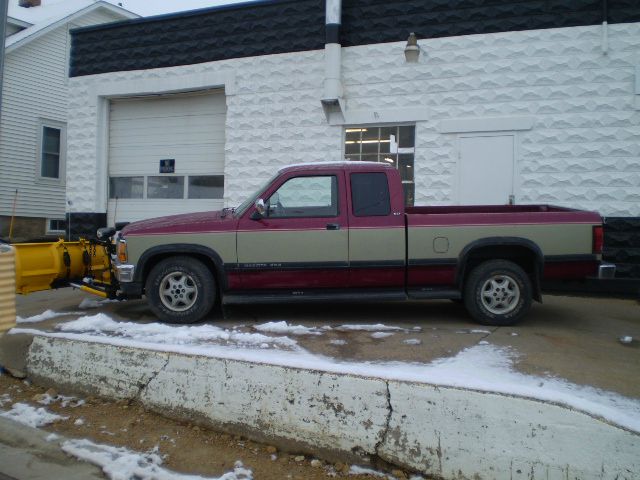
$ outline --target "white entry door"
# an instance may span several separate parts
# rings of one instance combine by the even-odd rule
[[[459,138],[460,155],[459,160],[459,181],[458,185],[459,197],[459,203],[463,205],[501,205],[508,204],[514,192],[514,135],[497,135],[495,136],[465,136]]]

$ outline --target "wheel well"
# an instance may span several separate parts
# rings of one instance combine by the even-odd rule
[[[520,245],[489,245],[485,246],[480,246],[471,250],[465,257],[461,263],[458,275],[458,285],[463,289],[467,278],[472,271],[479,265],[489,260],[505,260],[513,262],[522,268],[529,277],[531,281],[533,289],[533,298],[538,301],[541,301],[541,294],[539,285],[540,277],[540,260],[535,252],[526,246]]]
[[[163,253],[158,253],[149,258],[144,264],[142,275],[142,285],[143,293],[148,276],[152,269],[161,261],[171,257],[177,256],[194,258],[204,264],[212,274],[216,283],[217,295],[218,301],[221,297],[221,288],[220,273],[219,273],[215,263],[211,258],[204,254],[189,252],[175,252],[171,253],[161,252]]]

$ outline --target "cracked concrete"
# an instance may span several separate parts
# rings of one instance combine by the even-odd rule
[[[32,377],[43,384],[54,384],[78,392],[117,399],[136,398],[146,407],[172,417],[203,424],[297,451],[305,451],[329,458],[362,463],[378,459],[422,474],[446,478],[475,478],[550,479],[575,477],[583,479],[630,479],[628,472],[640,472],[640,435],[611,425],[589,415],[557,405],[517,397],[407,382],[386,380],[206,357],[124,348],[111,345],[39,337],[35,336],[29,352],[27,369]]]

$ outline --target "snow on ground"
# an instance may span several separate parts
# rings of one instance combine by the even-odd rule
[[[0,417],[4,417],[34,428],[47,425],[60,420],[65,420],[69,417],[66,417],[51,413],[42,407],[36,408],[24,403],[16,403],[12,405],[12,409],[6,412],[0,414]]]
[[[91,297],[86,297],[88,298],[84,298],[78,306],[78,308],[83,309],[91,309],[98,308],[108,303],[113,303],[118,302],[118,300],[104,299],[99,300]]]
[[[285,321],[278,322],[268,322],[263,324],[252,326],[255,330],[267,333],[283,334],[302,335],[322,335],[323,330],[321,329],[299,325],[290,325]],[[326,330],[329,327],[325,327]]]
[[[394,332],[386,332],[378,331],[371,334],[370,337],[376,339],[381,339],[389,337],[394,335]]]
[[[463,330],[459,330],[455,332],[458,334],[491,334],[492,332],[488,330],[482,329],[465,329]]]
[[[0,407],[4,406],[4,404],[9,403],[12,401],[12,400],[9,394],[5,393],[5,394],[0,395]]]
[[[513,364],[519,354],[510,348],[498,347],[486,342],[463,350],[453,357],[438,359],[428,364],[400,362],[349,362],[311,353],[299,346],[296,341],[286,336],[272,337],[256,333],[245,333],[207,325],[197,326],[172,326],[158,323],[148,324],[115,321],[101,313],[57,326],[57,332],[45,332],[33,329],[15,328],[9,334],[23,333],[116,345],[121,346],[271,364],[296,368],[306,368],[334,373],[341,373],[462,388],[520,396],[567,405],[640,433],[640,400],[627,398],[615,393],[573,384],[563,379],[547,376],[526,375],[515,370]],[[357,328],[368,331],[395,331],[404,329],[382,325],[365,326],[357,324]]]
[[[409,345],[421,345],[422,343],[423,342],[419,339],[414,338],[411,338],[403,340],[403,343]]]
[[[404,332],[409,330],[404,328],[393,326],[389,326],[381,324],[373,324],[369,325],[365,324],[345,324],[334,328],[334,330],[339,331],[345,332],[352,331],[369,331],[376,332],[393,331]],[[415,327],[413,330],[416,331]]]
[[[85,401],[72,396],[66,396],[58,394],[53,396],[48,393],[46,393],[37,396],[36,400],[39,404],[44,405],[49,405],[53,403],[60,402],[61,406],[64,407],[70,406],[74,408],[78,407],[85,404]]]
[[[47,310],[40,314],[31,317],[23,318],[19,316],[16,317],[16,324],[36,323],[55,318],[68,315],[82,315],[82,312],[56,312],[51,310]]]
[[[85,439],[65,441],[62,445],[62,450],[67,454],[99,466],[108,478],[114,480],[128,479],[145,480],[253,480],[252,471],[244,467],[241,462],[237,461],[233,471],[216,478],[179,474],[162,468],[162,458],[153,451],[146,453],[135,452],[123,447],[97,444]]]

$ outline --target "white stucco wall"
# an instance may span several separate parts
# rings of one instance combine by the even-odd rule
[[[342,62],[348,123],[416,123],[415,179],[417,204],[456,204],[457,133],[443,133],[443,121],[463,125],[460,119],[480,119],[482,124],[516,124],[516,202],[521,203],[549,203],[594,210],[610,216],[640,216],[640,101],[636,92],[636,65],[640,65],[640,23],[609,26],[609,53],[602,54],[602,26],[529,31],[421,40],[422,55],[418,64],[404,63],[404,42],[344,48]],[[191,84],[207,85],[201,78],[213,77],[210,87],[225,86],[227,97],[225,204],[236,205],[280,166],[299,161],[341,160],[343,127],[328,125],[320,103],[324,71],[324,51],[313,51],[231,60],[153,70],[111,73],[70,79],[67,186],[70,212],[106,212],[105,130],[108,120],[103,101],[112,92],[127,95],[124,85],[132,85],[132,93],[187,90]]]

